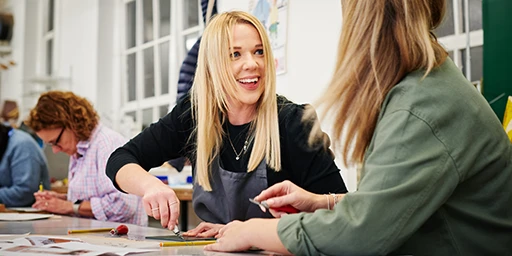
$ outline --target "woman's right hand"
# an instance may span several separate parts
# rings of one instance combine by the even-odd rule
[[[36,200],[48,199],[55,198],[63,200],[67,200],[67,198],[66,194],[58,193],[54,191],[49,190],[46,190],[42,191],[38,191],[34,193],[34,196]]]
[[[319,208],[325,208],[327,205],[325,198],[321,195],[311,193],[303,189],[289,181],[285,181],[278,183],[263,191],[257,196],[254,199],[258,201],[265,201],[270,208],[270,212],[273,216],[278,218],[287,213],[274,210],[271,208],[275,208],[290,205],[302,212],[312,212]],[[322,199],[325,206],[322,207]]]
[[[172,230],[178,224],[178,220],[180,212],[180,202],[175,193],[169,186],[161,182],[155,182],[152,186],[146,189],[144,194],[142,198],[144,207],[146,212],[149,216],[153,217],[161,222],[162,227]]]

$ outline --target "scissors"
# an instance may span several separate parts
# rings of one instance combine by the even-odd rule
[[[290,205],[280,207],[272,208],[273,210],[287,213],[291,214],[292,213],[298,213],[299,211],[299,210]],[[267,201],[262,201],[260,202],[255,200],[251,198],[249,198],[249,201],[253,203],[263,207],[268,210],[270,209],[270,208],[266,202]]]

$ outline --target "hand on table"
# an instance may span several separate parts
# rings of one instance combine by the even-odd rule
[[[248,222],[233,221],[225,225],[221,228],[216,236],[217,240],[216,243],[205,246],[205,250],[214,251],[227,251],[231,252],[238,251],[245,251],[251,248],[252,246],[247,236],[253,228],[251,226]]]
[[[218,234],[216,243],[207,245],[204,249],[208,251],[223,251],[225,252],[244,251],[255,248],[279,253],[280,254],[290,254],[281,242],[277,232],[277,228],[279,219],[262,219],[254,218],[244,222],[236,221],[229,223],[220,229]]]
[[[69,201],[60,199],[55,197],[36,197],[36,202],[31,206],[34,208],[52,213],[61,214],[69,214],[73,212],[73,203]]]
[[[163,183],[158,183],[153,186],[147,189],[142,197],[144,208],[149,217],[151,216],[158,220],[160,220],[162,227],[172,230],[174,229],[175,225],[177,225],[180,212],[180,206],[179,201],[174,191],[167,185]]]
[[[205,222],[201,222],[197,227],[188,231],[183,233],[182,235],[184,236],[195,237],[215,237],[218,233],[221,228],[225,226],[226,225],[220,224],[216,224]]]

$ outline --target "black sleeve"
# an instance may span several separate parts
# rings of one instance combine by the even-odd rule
[[[188,156],[192,151],[189,140],[193,125],[190,109],[190,98],[186,97],[175,106],[171,112],[157,122],[149,126],[123,146],[115,150],[111,155],[108,160],[106,168],[106,174],[113,182],[117,189],[121,190],[115,181],[116,173],[125,165],[131,163],[139,164],[142,168],[148,171],[152,168],[162,165],[166,161],[184,156]]]
[[[325,143],[317,143],[312,146],[308,144],[308,140],[312,125],[312,122],[306,122],[302,120],[305,108],[305,105],[298,105],[288,101],[283,103],[280,109],[279,117],[280,127],[282,163],[282,173],[280,176],[291,181],[295,184],[311,192],[320,194],[333,193],[347,193],[346,186],[334,161],[334,156],[331,150],[325,147]],[[315,115],[313,121],[318,121]],[[281,180],[275,180],[276,183]]]

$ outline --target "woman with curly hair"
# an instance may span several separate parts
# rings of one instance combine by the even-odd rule
[[[32,207],[59,214],[67,214],[107,221],[130,223],[140,225],[147,225],[147,217],[142,206],[141,199],[137,196],[125,194],[116,189],[105,174],[105,168],[108,157],[116,148],[123,145],[127,140],[120,134],[99,123],[99,118],[91,103],[84,98],[78,96],[71,92],[51,91],[41,95],[35,107],[31,111],[27,123],[46,144],[51,147],[54,153],[63,152],[70,156],[70,160],[68,176],[69,182],[67,195],[49,191],[38,192],[34,194],[36,201]]]

